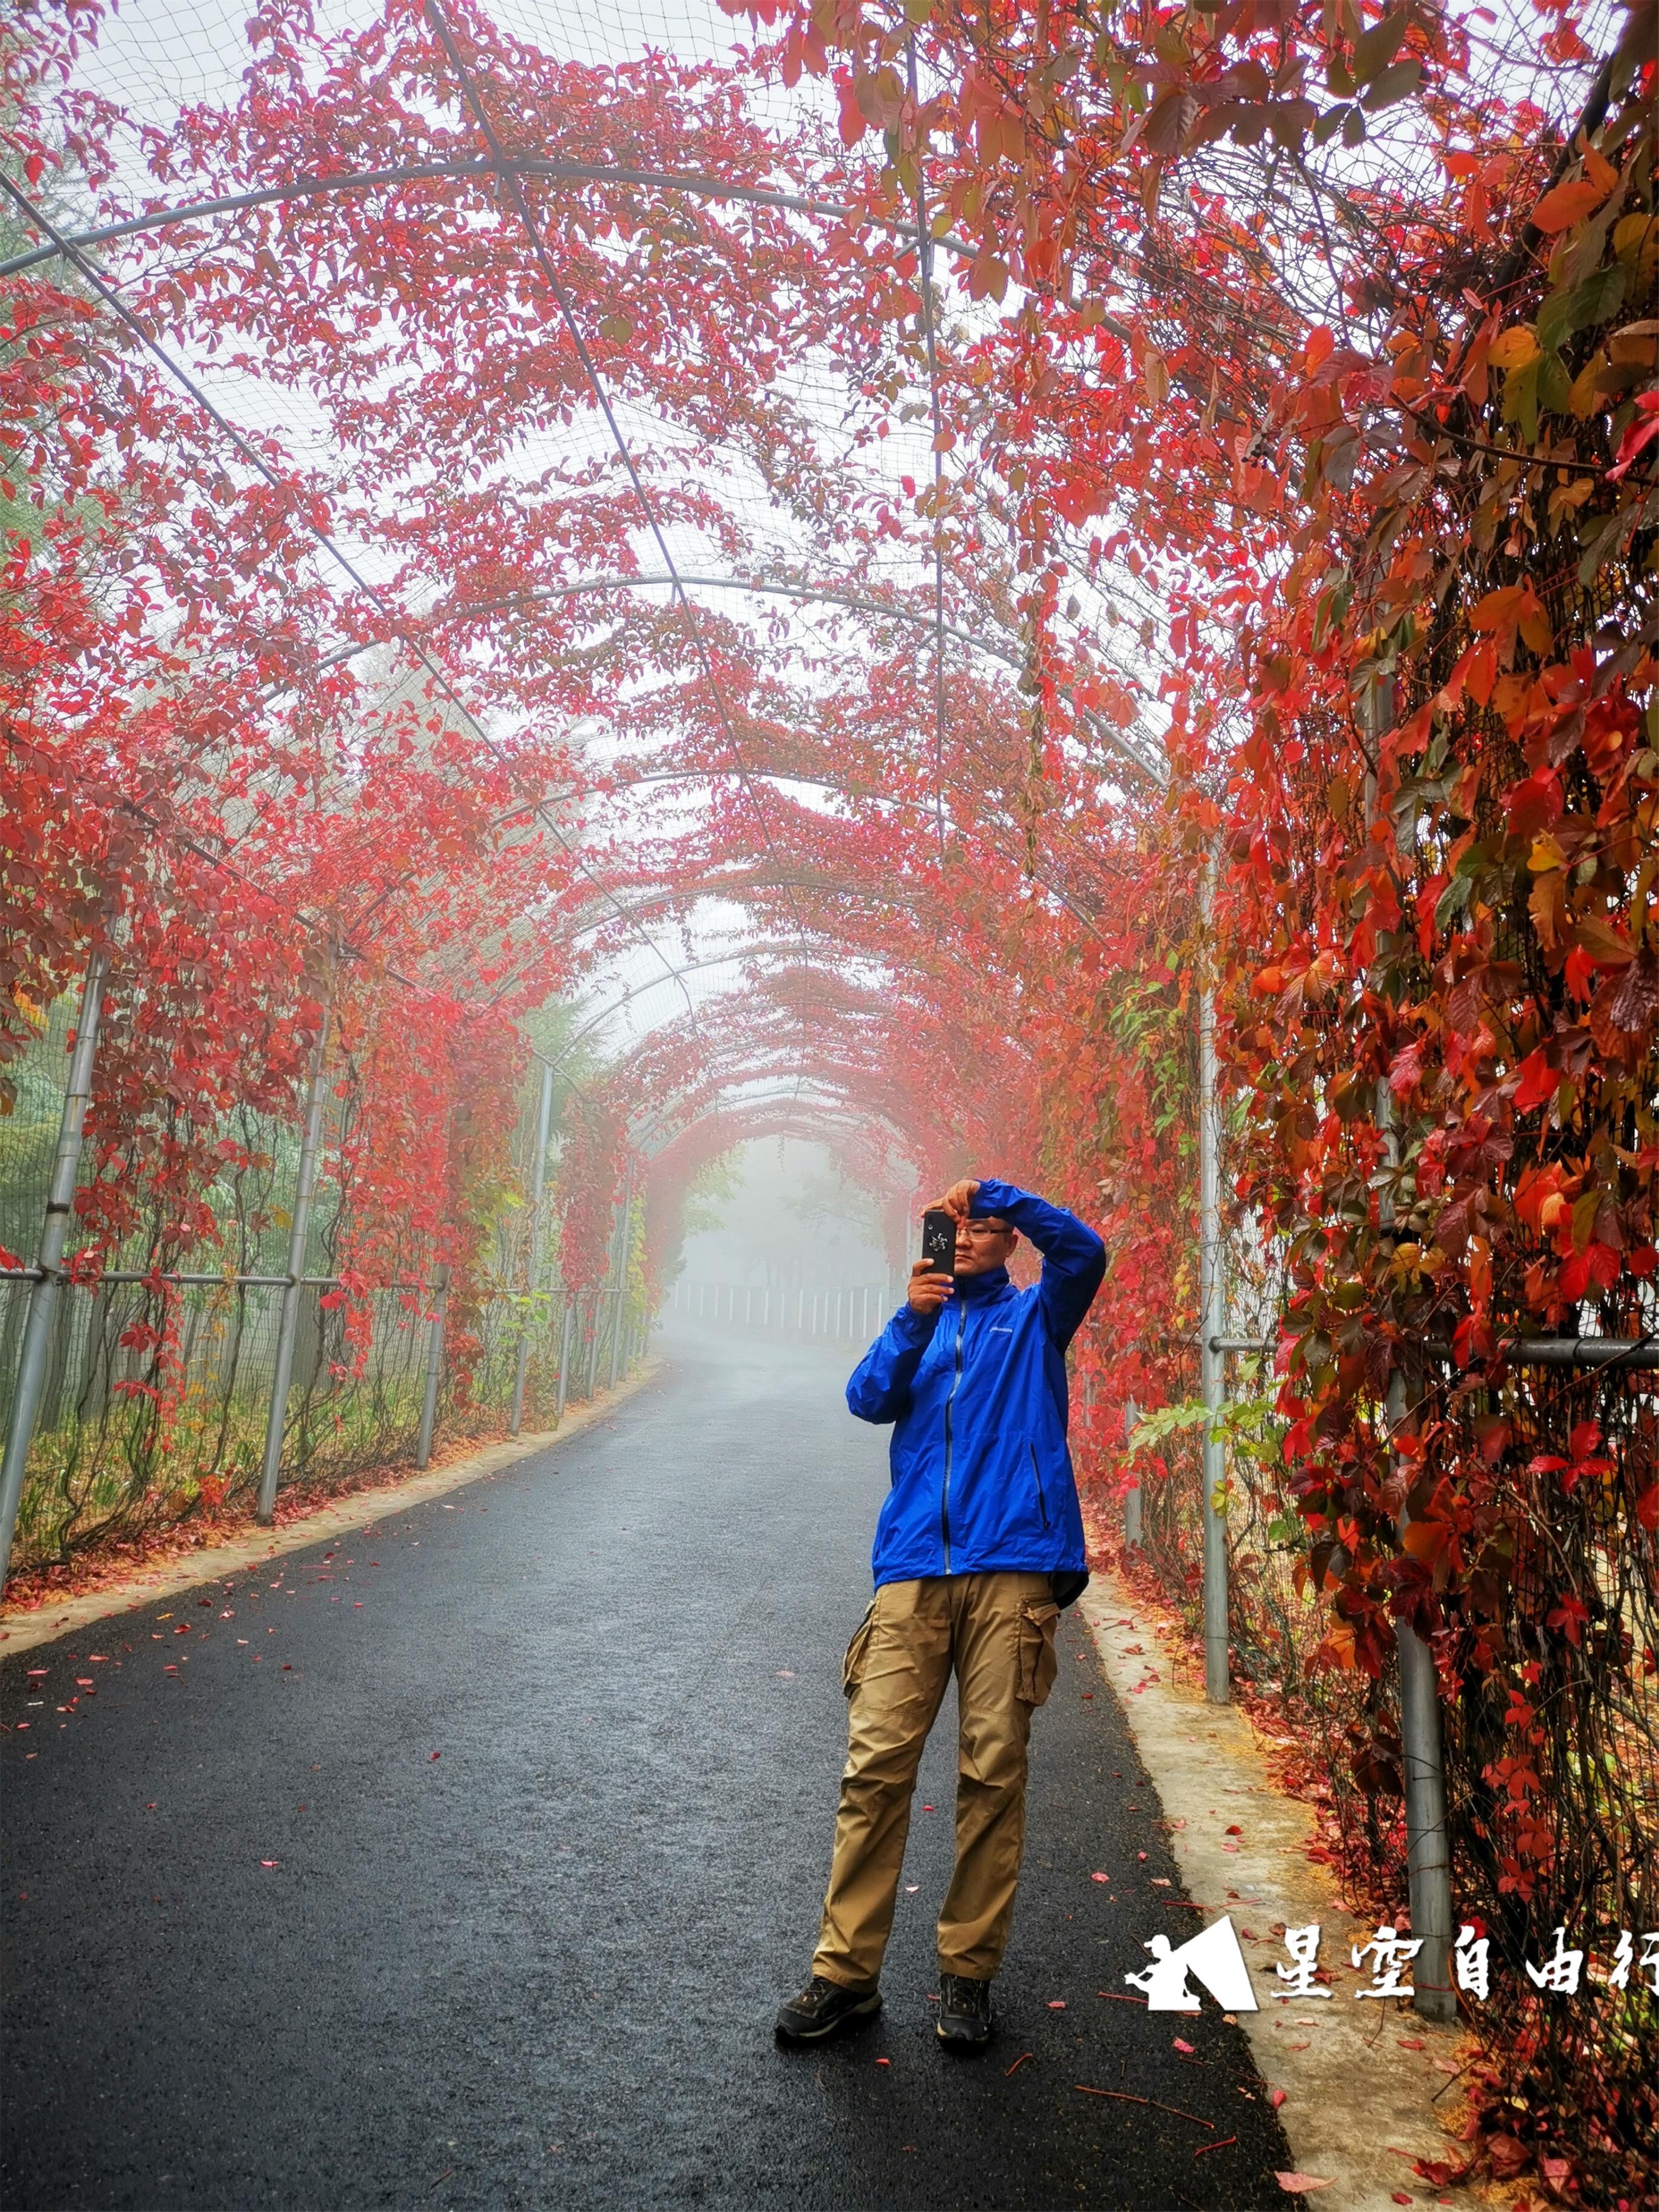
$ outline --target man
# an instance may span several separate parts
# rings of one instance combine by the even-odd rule
[[[879,1516],[873,1555],[875,1596],[847,1652],[844,1675],[850,1727],[831,1871],[810,1985],[778,2014],[777,2035],[792,2043],[817,2039],[879,2009],[878,1974],[890,1929],[918,1761],[953,1669],[957,1679],[960,1724],[955,1873],[937,1925],[941,1997],[936,2032],[949,2048],[972,2051],[991,2038],[990,1988],[1009,1935],[1024,1841],[1027,1747],[1031,1714],[1053,1686],[1058,1613],[1087,1583],[1084,1536],[1067,1444],[1066,1349],[1102,1283],[1106,1259],[1101,1238],[1072,1214],[1000,1180],[957,1182],[939,1203],[957,1221],[954,1278],[915,1263],[907,1299],[851,1377],[846,1396],[854,1414],[875,1424],[892,1423],[891,1486]],[[1023,1231],[1044,1256],[1040,1285],[1024,1291],[1011,1284],[1006,1264]]]

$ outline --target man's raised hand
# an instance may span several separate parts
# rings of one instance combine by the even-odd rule
[[[908,1303],[911,1310],[922,1316],[936,1316],[952,1293],[953,1281],[951,1276],[934,1270],[924,1258],[915,1262],[911,1268],[908,1294]]]
[[[935,1209],[950,1212],[958,1222],[970,1218],[973,1200],[980,1187],[979,1181],[973,1179],[963,1179],[955,1182],[938,1202]]]

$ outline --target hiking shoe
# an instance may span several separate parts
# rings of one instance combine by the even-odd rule
[[[963,2051],[980,2048],[990,2041],[992,2032],[991,1981],[945,1973],[940,1975],[940,2002],[935,2033],[945,2044]]]
[[[882,2000],[878,1984],[853,1988],[845,1986],[815,1974],[805,1990],[781,2007],[775,2021],[775,2033],[780,2041],[799,2042],[824,2039],[857,2021],[871,2017],[881,2009]]]

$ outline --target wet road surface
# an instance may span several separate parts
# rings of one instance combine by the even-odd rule
[[[1034,1726],[1027,1863],[990,2053],[952,2063],[932,2035],[933,1923],[950,1876],[955,1701],[949,1696],[923,1765],[879,2021],[844,2040],[802,2052],[774,2048],[771,2015],[806,1976],[825,1875],[846,1723],[839,1662],[868,1596],[870,1534],[885,1482],[885,1437],[846,1415],[839,1360],[684,1329],[659,1380],[571,1443],[339,1544],[322,1544],[0,1663],[6,1949],[0,2203],[10,2212],[69,2208],[1220,2206],[1283,2203],[1273,2171],[1293,2164],[1240,2033],[1212,2008],[1183,2021],[1121,2001],[1146,1936],[1196,1932],[1121,1718],[1074,1613],[1063,1622],[1060,1681]]]

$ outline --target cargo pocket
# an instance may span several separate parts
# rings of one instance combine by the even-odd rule
[[[874,1624],[875,1603],[873,1598],[847,1649],[843,1663],[842,1680],[843,1695],[851,1699],[860,1681],[868,1646]]]
[[[1018,1623],[1019,1649],[1019,1678],[1018,1695],[1020,1701],[1036,1709],[1046,1700],[1057,1674],[1056,1633],[1060,1608],[1053,1603],[1029,1600],[1021,1605]]]

